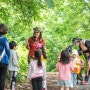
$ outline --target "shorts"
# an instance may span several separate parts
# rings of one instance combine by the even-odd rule
[[[69,87],[73,87],[73,82],[72,84],[71,80],[58,80],[57,85],[60,86]]]

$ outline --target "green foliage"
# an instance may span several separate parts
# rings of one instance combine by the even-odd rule
[[[43,29],[43,37],[45,38],[46,42],[47,60],[47,71],[55,71],[55,64],[57,63],[58,59],[58,55],[64,48],[65,50],[67,46],[72,44],[72,38],[77,36],[78,37],[84,39],[89,39],[90,41],[90,1],[88,0],[87,1],[86,3],[86,0],[0,0],[0,21],[1,23],[5,23],[8,27],[9,28],[9,32],[7,35],[9,41],[13,40],[17,41],[18,44],[17,49],[19,57],[19,64],[20,68],[18,76],[19,81],[23,81],[24,79],[24,77],[20,77],[26,75],[27,75],[28,67],[27,58],[28,52],[26,49],[26,43],[29,37],[32,36],[33,32],[33,27],[39,26],[40,27]],[[73,47],[73,49],[77,48],[78,47]]]

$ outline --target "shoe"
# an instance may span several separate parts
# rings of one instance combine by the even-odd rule
[[[42,90],[46,90],[44,87]]]
[[[75,84],[75,88],[78,88],[77,84],[76,86]]]
[[[88,83],[88,81],[84,81],[83,84],[87,85]]]
[[[80,82],[80,85],[83,85],[83,82]]]

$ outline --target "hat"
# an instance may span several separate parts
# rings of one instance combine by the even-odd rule
[[[80,39],[78,37],[74,37],[72,40],[74,43],[74,41],[78,41]]]
[[[37,27],[32,29],[35,31],[44,32],[40,29],[42,28]]]
[[[73,54],[78,55],[78,51],[77,50],[73,50],[72,53]]]

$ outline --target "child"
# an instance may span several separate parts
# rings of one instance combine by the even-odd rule
[[[64,50],[61,52],[61,56],[59,61],[56,65],[56,69],[57,69],[59,73],[58,78],[58,82],[57,83],[59,87],[60,85],[60,90],[69,90],[69,87],[72,87],[71,76],[71,72],[73,69],[73,64],[70,60],[69,50],[68,52],[68,50]]]
[[[72,73],[72,78],[73,86],[76,86],[77,84],[77,75],[80,74],[81,66],[81,61],[79,57],[78,52],[77,50],[73,50],[72,53],[72,61],[74,65],[74,71]]]
[[[37,52],[36,50],[34,54],[35,58],[31,61],[30,62],[28,76],[28,78],[30,78],[32,85],[33,90],[42,90],[42,81],[45,80],[46,76],[45,70],[46,72],[45,68],[46,70],[45,65],[41,60],[41,54],[42,54],[40,50],[37,50]]]
[[[15,41],[11,41],[9,44],[11,50],[10,51],[10,58],[9,62],[10,60],[8,68],[9,70],[11,83],[10,84],[10,90],[15,90],[15,85],[17,73],[19,69],[18,64],[18,56],[16,50],[15,52],[16,48],[17,45]]]

